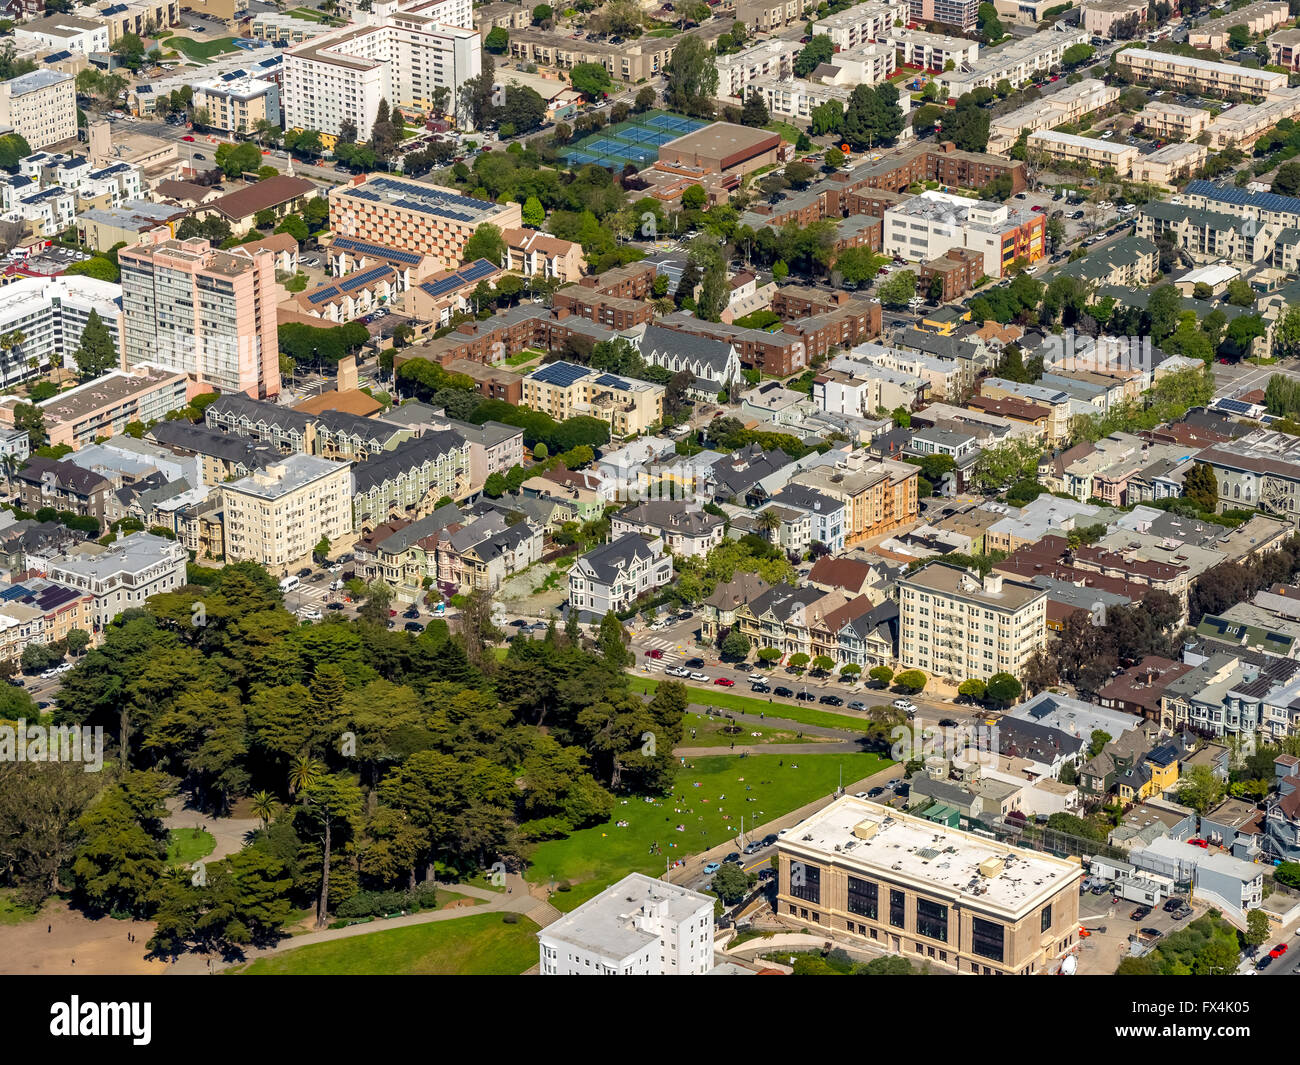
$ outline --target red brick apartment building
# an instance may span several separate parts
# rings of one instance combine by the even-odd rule
[[[553,297],[552,306],[557,310],[562,309],[617,331],[622,331],[651,320],[653,316],[653,305],[643,300],[606,295],[578,283],[557,291]]]
[[[919,276],[918,292],[927,293],[933,277],[941,278],[943,287],[941,300],[946,303],[972,290],[984,271],[982,253],[968,249],[952,248],[943,255],[921,266]]]

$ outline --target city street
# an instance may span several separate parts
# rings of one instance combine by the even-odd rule
[[[636,673],[660,679],[681,679],[688,689],[723,691],[767,701],[779,717],[782,707],[810,706],[821,712],[843,715],[849,729],[862,720],[862,713],[846,709],[849,702],[859,701],[869,706],[892,703],[900,695],[867,684],[845,685],[834,674],[826,677],[798,676],[779,666],[771,670],[758,664],[748,672],[722,662],[716,648],[698,647],[695,642],[699,627],[698,616],[657,631],[652,632],[633,624],[631,647],[636,656]],[[981,708],[961,705],[923,694],[907,697],[918,707],[914,723],[923,726],[937,726],[941,720],[953,720],[968,726],[984,719],[988,713]],[[756,674],[764,675],[773,689],[779,686],[789,688],[797,695],[802,692],[840,697],[844,704],[839,707],[770,694],[751,696],[751,678]],[[708,682],[665,677],[663,671],[670,666],[682,666],[692,659],[702,660],[704,664],[686,667],[708,675]],[[713,683],[718,676],[732,679],[734,686],[718,686]],[[658,650],[662,657],[651,657],[646,653],[652,650]]]

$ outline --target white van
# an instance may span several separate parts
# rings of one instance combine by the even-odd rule
[[[280,590],[286,593],[299,586],[301,580],[295,575],[291,575],[280,580],[279,585]]]
[[[342,578],[338,578],[329,584],[329,590],[334,591],[341,590],[344,586],[344,582]]]

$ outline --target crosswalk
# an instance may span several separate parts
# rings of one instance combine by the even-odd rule
[[[645,641],[649,647],[662,652],[662,657],[656,658],[646,657],[643,662],[647,670],[652,673],[661,672],[667,667],[678,663],[691,655],[685,645],[664,637],[651,637]]]

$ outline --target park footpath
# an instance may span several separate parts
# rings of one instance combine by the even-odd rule
[[[167,968],[168,975],[191,975],[214,974],[226,969],[302,947],[417,925],[453,920],[484,913],[518,913],[544,928],[564,915],[546,900],[546,889],[538,885],[530,885],[516,873],[507,874],[505,890],[490,890],[462,884],[436,883],[437,887],[483,902],[479,905],[453,907],[364,922],[341,928],[330,928],[286,938],[273,946],[249,949],[241,959],[230,961],[217,955],[183,954]]]

